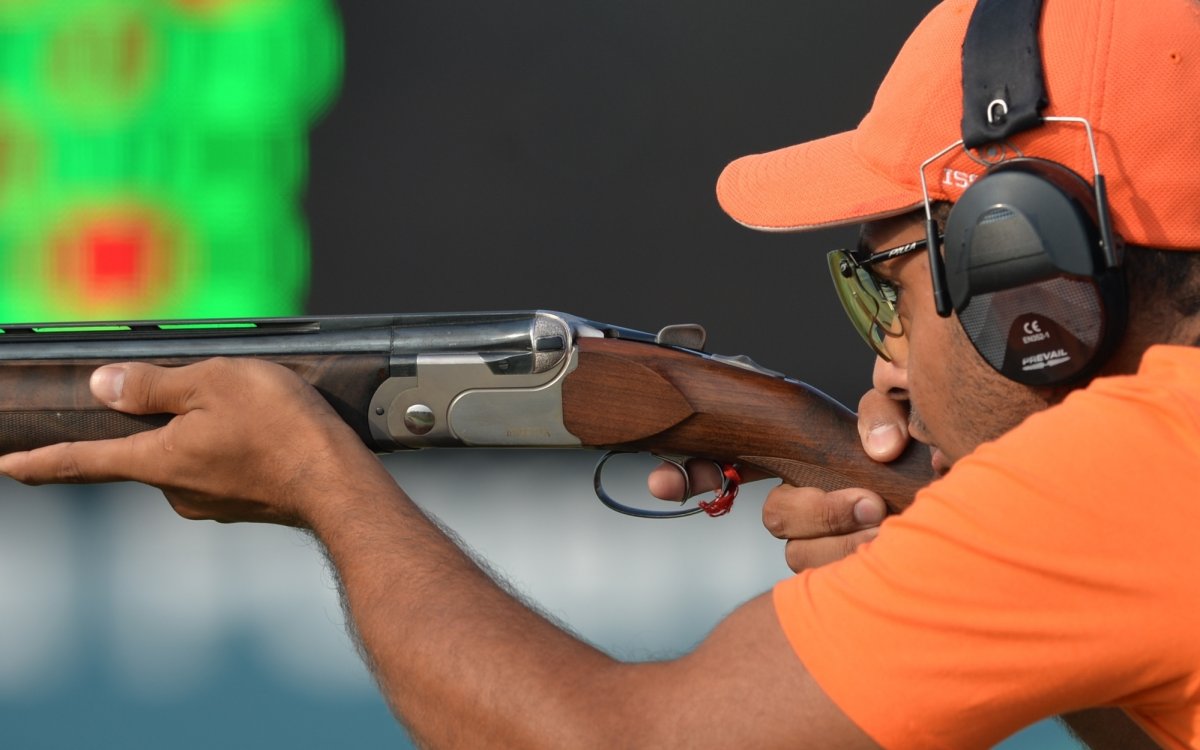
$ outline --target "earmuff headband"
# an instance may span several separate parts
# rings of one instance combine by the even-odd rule
[[[1041,111],[1048,105],[1038,34],[1043,0],[979,0],[970,20],[964,40],[962,58],[963,100],[962,132],[964,145],[969,149],[1004,140],[1015,134],[1042,125]]]

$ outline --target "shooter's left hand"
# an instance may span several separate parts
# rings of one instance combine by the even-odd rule
[[[253,521],[308,527],[323,501],[353,490],[356,484],[391,481],[385,470],[323,398],[295,373],[272,363],[246,359],[215,359],[174,369],[134,363],[100,367],[91,378],[92,393],[102,402],[119,411],[136,414],[168,413],[178,415],[162,428],[119,439],[66,443],[0,457],[0,472],[27,484],[98,482],[133,480],[160,487],[173,507],[182,517],[226,522]]]

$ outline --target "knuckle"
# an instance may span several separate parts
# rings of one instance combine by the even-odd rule
[[[229,357],[215,357],[196,364],[197,372],[204,377],[196,379],[212,382],[222,382],[228,379],[237,369],[237,361]]]
[[[848,556],[854,553],[857,549],[865,540],[858,534],[851,534],[839,539],[836,548],[837,559]]]
[[[770,515],[764,514],[763,519],[764,528],[774,537],[780,539],[789,539],[785,517],[777,515]]]
[[[126,370],[126,381],[123,398],[131,409],[138,412],[160,412],[171,409],[170,389],[167,381],[169,368],[139,363],[131,363]]]
[[[777,537],[782,538],[784,527],[784,518],[778,507],[778,501],[773,500],[769,495],[762,508],[762,522],[764,527],[773,535]]]
[[[804,540],[791,540],[785,546],[785,562],[792,571],[798,573],[811,567],[815,567],[812,557],[812,547],[811,543]]]
[[[161,384],[160,379],[147,373],[143,373],[138,379],[135,384],[136,386],[135,395],[138,401],[147,404],[158,404],[161,390]]]
[[[830,495],[819,488],[781,485],[769,492],[762,509],[763,525],[777,538],[807,538],[828,534],[835,521],[830,518]]]
[[[228,385],[229,381],[235,380],[246,373],[248,362],[244,360],[227,357],[219,357],[213,360],[213,369],[216,380],[223,385]]]
[[[315,390],[312,394],[307,394],[308,383],[290,369],[279,364],[262,360],[246,360],[239,363],[241,368],[236,377],[245,379],[246,384],[254,391],[265,396],[290,398],[316,396]]]
[[[780,538],[788,536],[790,527],[796,525],[809,496],[811,488],[799,488],[787,485],[781,485],[771,490],[766,496],[762,509],[762,521],[764,526],[774,535]]]
[[[839,539],[839,542],[836,559],[848,556],[856,552],[859,547],[875,538],[878,531],[877,529],[869,529],[852,534],[845,535]]]
[[[831,494],[826,496],[825,502],[821,503],[819,521],[821,530],[827,535],[836,535],[846,532],[846,516],[845,509],[841,503],[836,502],[834,496]]]
[[[54,476],[55,483],[79,483],[85,481],[84,473],[74,450],[75,443],[65,445],[55,469]]]

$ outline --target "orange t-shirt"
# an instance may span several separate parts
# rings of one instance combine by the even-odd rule
[[[1200,748],[1200,348],[1157,346],[1147,352],[1137,375],[1101,379],[958,462],[950,474],[921,492],[910,510],[886,522],[879,537],[846,560],[781,581],[773,592],[776,611],[791,645],[822,688],[851,719],[885,748],[986,748],[1036,720],[1084,707],[1120,706],[1160,743],[1172,748]]]

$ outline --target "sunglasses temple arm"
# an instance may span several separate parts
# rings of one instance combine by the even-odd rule
[[[952,311],[952,307],[947,286],[945,269],[941,251],[937,224],[935,219],[929,216],[926,220],[926,229],[930,271],[932,279],[934,299],[938,315],[942,317],[948,317]]]

